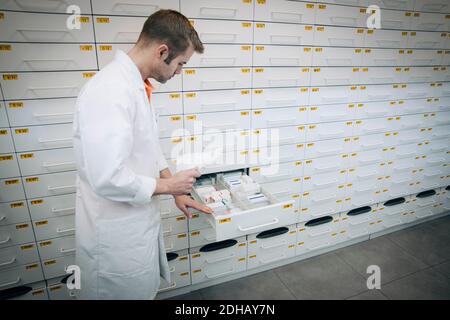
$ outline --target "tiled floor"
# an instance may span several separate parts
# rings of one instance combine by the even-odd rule
[[[185,295],[172,298],[177,299],[207,300],[248,299],[262,300],[267,299],[301,300],[310,299],[349,299],[353,300],[370,299],[441,299],[450,300],[450,215],[421,225],[367,241],[326,254],[247,277],[199,290]],[[381,290],[368,290],[366,283],[369,276],[366,272],[369,265],[378,265],[381,271]]]

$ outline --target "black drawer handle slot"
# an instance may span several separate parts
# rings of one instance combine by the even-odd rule
[[[0,291],[0,300],[4,300],[16,298],[21,296],[25,295],[31,291],[32,291],[32,288],[28,286],[20,286],[12,288],[11,288]]]
[[[285,227],[275,228],[277,229],[268,230],[260,233],[255,237],[259,239],[264,239],[273,237],[281,235],[287,233],[289,230],[289,228]]]
[[[447,186],[445,190],[450,191],[450,185],[448,186]]]
[[[314,219],[309,221],[304,225],[307,227],[313,227],[325,224],[333,221],[333,218],[330,216],[325,216],[325,217]]]
[[[200,252],[210,252],[219,250],[227,248],[232,247],[238,243],[236,240],[232,239],[228,240],[226,240],[206,245],[201,248],[200,247]]]
[[[364,207],[363,207],[355,209],[352,210],[347,213],[348,216],[355,216],[367,213],[372,211],[372,208],[370,206],[366,206]]]
[[[429,191],[425,191],[420,193],[415,196],[418,198],[424,198],[432,196],[436,194],[436,191],[434,190],[427,190]]]
[[[406,199],[403,197],[398,198],[392,199],[384,203],[384,206],[389,206],[387,207],[392,206],[402,204],[406,202]]]
[[[167,258],[167,259],[169,262],[175,260],[177,258],[178,258],[179,255],[176,253],[168,253],[166,254]]]

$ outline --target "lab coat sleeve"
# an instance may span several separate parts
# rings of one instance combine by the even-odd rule
[[[160,171],[161,171],[169,167],[168,166],[168,165],[164,155],[162,151],[160,146],[158,144],[159,158],[158,162],[159,170]]]
[[[83,172],[94,192],[100,196],[113,201],[124,202],[137,206],[151,203],[151,197],[156,188],[156,182],[154,178],[137,174],[126,165],[133,145],[133,120],[135,115],[134,102],[125,90],[99,87],[92,90],[79,100],[77,108],[79,121],[81,146],[83,161]]]

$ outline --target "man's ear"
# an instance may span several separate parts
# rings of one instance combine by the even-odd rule
[[[169,49],[167,45],[163,44],[161,44],[158,48],[157,50],[158,58],[164,61],[165,60],[168,58],[169,54]]]

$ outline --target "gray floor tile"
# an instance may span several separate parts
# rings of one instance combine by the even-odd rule
[[[325,255],[302,261],[278,268],[275,271],[299,300],[310,299],[316,300],[325,299],[343,299],[354,296],[367,290],[366,279],[355,271],[334,253],[330,253]]]
[[[381,270],[381,283],[383,284],[402,277],[428,267],[427,265],[408,253],[392,241],[387,237],[382,237],[363,242],[356,245],[344,248],[335,252],[338,256],[350,265],[364,277],[368,278],[367,270],[368,266],[375,265],[379,266]]]
[[[346,300],[388,300],[388,298],[383,295],[380,291],[381,290],[370,290],[356,296],[352,297]]]
[[[203,300],[203,298],[199,290],[192,292],[186,294],[173,297],[167,300]]]
[[[410,254],[414,256],[423,262],[431,266],[439,264],[449,259],[450,259],[450,243],[449,239],[438,234],[432,227],[428,227],[427,224],[421,225],[414,228],[403,230],[386,236],[404,249]]]
[[[431,269],[423,270],[416,273],[390,283],[381,287],[381,290],[384,295],[390,299],[395,300],[450,300],[450,279]]]
[[[433,270],[438,272],[447,277],[450,278],[450,261],[448,261],[433,267]]]
[[[233,299],[240,300],[244,299],[255,300],[294,300],[295,298],[284,284],[280,280],[277,276],[274,271],[269,271],[225,283],[211,287],[205,288],[200,291],[205,300],[218,300],[216,299],[229,300]]]
[[[433,228],[434,232],[437,234],[450,240],[450,216],[446,216],[429,222],[425,224],[428,227]]]

